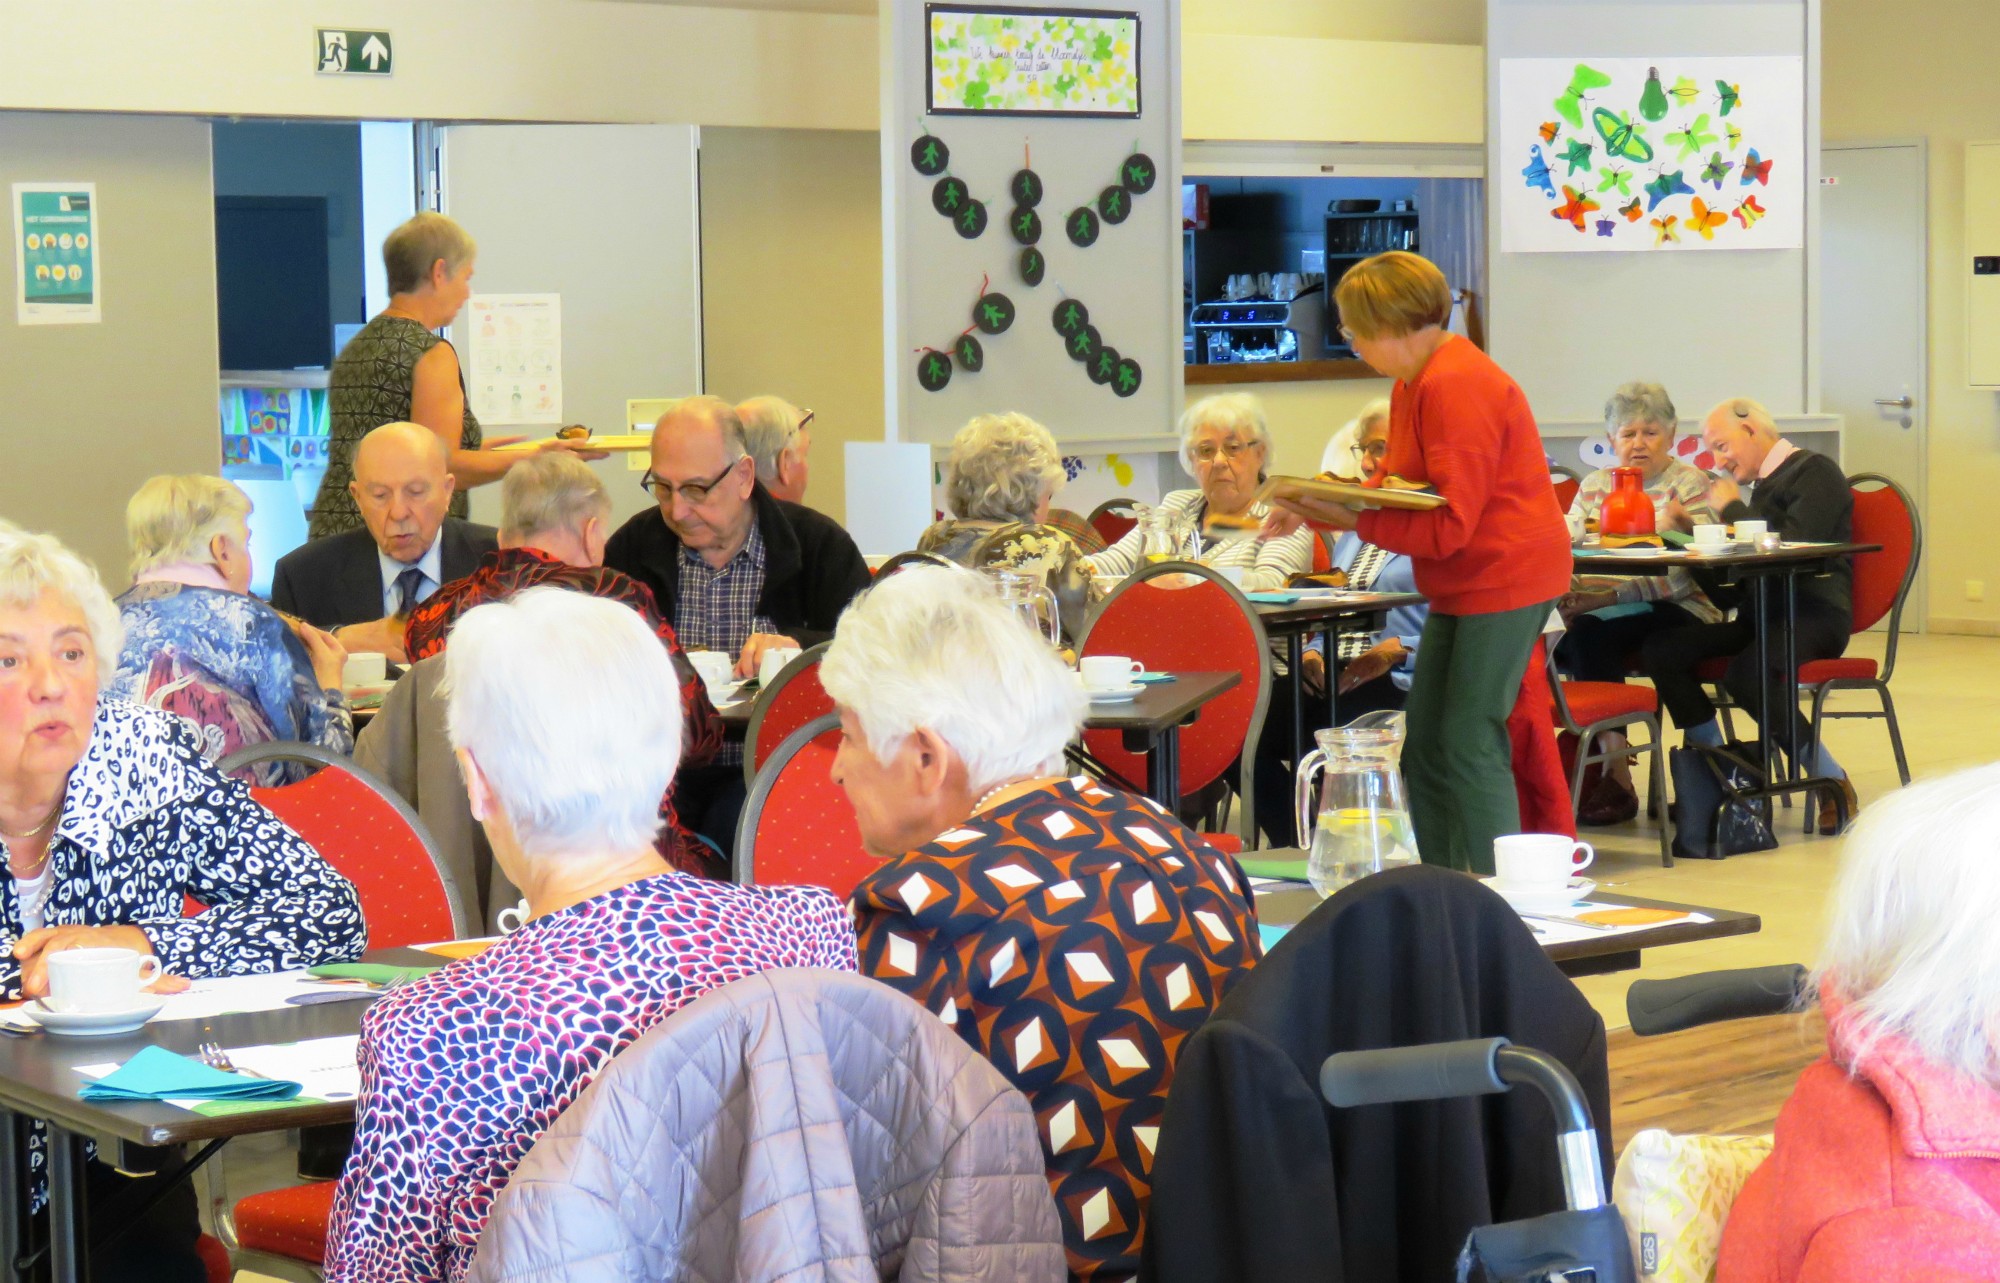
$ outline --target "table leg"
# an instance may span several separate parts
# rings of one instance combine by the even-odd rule
[[[1781,707],[1787,723],[1785,730],[1788,763],[1787,780],[1795,782],[1810,774],[1802,767],[1796,733],[1798,697],[1797,683],[1798,665],[1796,654],[1796,574],[1788,573],[1785,577],[1784,653],[1785,657],[1784,674],[1780,686],[1782,696]]]
[[[85,1205],[87,1178],[86,1139],[50,1124],[48,1128],[48,1181],[51,1275],[53,1283],[86,1283],[90,1278],[87,1210]]]
[[[6,1188],[0,1192],[0,1279],[8,1283],[20,1283],[28,1276],[18,1266],[27,1248],[24,1231],[27,1221],[27,1207],[31,1185],[26,1138],[27,1121],[11,1111],[0,1111],[0,1172],[5,1174]]]
[[[1153,743],[1148,758],[1148,793],[1172,815],[1178,816],[1180,771],[1178,756],[1178,727],[1168,727],[1160,733]]]
[[[1763,767],[1767,783],[1774,777],[1775,755],[1777,742],[1771,723],[1769,608],[1769,578],[1759,574],[1753,580],[1753,608],[1756,612],[1754,630],[1756,641],[1758,668],[1758,710],[1759,742],[1763,755]]]
[[[1303,631],[1295,630],[1289,633],[1287,640],[1289,669],[1291,677],[1291,738],[1292,754],[1290,759],[1295,769],[1303,757],[1305,746],[1303,719]],[[1254,753],[1255,745],[1246,745],[1245,754]],[[1329,666],[1329,685],[1332,671]]]

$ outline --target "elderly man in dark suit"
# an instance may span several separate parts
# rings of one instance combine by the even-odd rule
[[[412,608],[447,582],[471,573],[482,556],[496,547],[495,530],[446,516],[454,485],[445,451],[435,434],[417,424],[400,422],[381,425],[366,436],[356,451],[351,491],[364,519],[365,529],[313,540],[278,561],[274,574],[271,603],[280,610],[332,631],[350,651],[380,651],[399,663],[404,661],[404,620]]]

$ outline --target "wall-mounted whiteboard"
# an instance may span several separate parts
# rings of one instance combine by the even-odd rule
[[[1510,58],[1499,61],[1499,167],[1495,179],[1503,253],[1799,249],[1804,243],[1806,186],[1804,65],[1798,57],[1663,57]]]
[[[1137,44],[1134,53],[1144,87],[1140,116],[1119,119],[1066,115],[930,114],[931,42],[923,0],[890,0],[882,6],[886,438],[940,444],[978,413],[1018,410],[1046,424],[1060,441],[1170,446],[1183,395],[1183,316],[1179,179],[1178,0],[1065,5],[1078,14],[1136,15]],[[983,292],[1004,294],[1013,316],[1000,333],[975,328],[994,317],[979,306]],[[1090,333],[1079,346],[1063,307],[1073,301]],[[1032,249],[1043,260],[1039,285],[1024,277],[1023,252]],[[954,350],[967,330],[980,348],[973,363]],[[1079,211],[1086,211],[1087,245],[1071,239]],[[1127,162],[1143,157],[1143,174],[1134,181]],[[1036,176],[1028,189],[1014,181],[1025,168]]]

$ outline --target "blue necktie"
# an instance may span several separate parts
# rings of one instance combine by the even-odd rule
[[[403,570],[397,577],[394,583],[397,603],[396,617],[407,617],[418,602],[418,596],[426,579],[425,573],[419,567],[411,566]]]

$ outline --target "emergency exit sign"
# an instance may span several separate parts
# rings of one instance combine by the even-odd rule
[[[386,30],[322,29],[316,29],[316,72],[329,75],[392,75],[393,49],[390,33]]]

